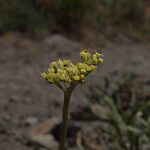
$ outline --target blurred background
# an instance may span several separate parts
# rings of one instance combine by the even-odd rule
[[[67,150],[150,150],[150,58],[150,0],[23,0],[0,0],[0,150],[57,150],[59,141],[61,114],[63,95],[56,87],[49,85],[41,78],[41,74],[47,67],[50,62],[59,58],[70,58],[75,62],[79,60],[79,53],[81,48],[87,48],[92,50],[96,50],[103,53],[105,62],[99,66],[98,71],[93,72],[86,80],[85,84],[77,87],[73,94],[70,109],[69,125],[67,137]]]

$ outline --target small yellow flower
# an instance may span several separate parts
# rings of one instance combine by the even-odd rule
[[[40,74],[42,75],[41,76],[45,79],[47,78],[47,74],[44,72]]]
[[[80,53],[81,61],[84,63],[90,63],[91,55],[88,51],[83,49]]]
[[[77,81],[80,80],[80,76],[78,75],[76,75],[72,78]]]
[[[81,80],[85,79],[85,76],[83,74],[80,76]]]

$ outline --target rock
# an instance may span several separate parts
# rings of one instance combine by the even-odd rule
[[[36,124],[38,121],[39,120],[35,117],[28,117],[25,121],[25,125],[28,126]]]
[[[67,51],[73,50],[77,50],[80,49],[83,45],[81,43],[74,41],[71,40],[62,35],[56,34],[54,35],[50,35],[43,40],[43,42],[54,49],[64,52],[65,49],[65,53]]]
[[[58,148],[58,143],[57,143],[52,135],[51,133],[50,135],[50,131],[57,123],[58,125],[58,118],[54,117],[52,118],[51,118],[41,123],[34,125],[29,129],[28,136],[32,142],[36,143],[42,146],[51,150],[57,150]]]

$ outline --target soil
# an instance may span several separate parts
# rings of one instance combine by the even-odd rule
[[[75,61],[77,61],[79,57],[80,48],[85,46],[83,45],[85,44],[70,40],[65,37],[61,35],[50,35],[44,39],[40,40],[33,40],[25,38],[20,35],[16,34],[9,34],[11,35],[6,35],[0,38],[0,150],[34,150],[33,146],[28,144],[18,137],[17,133],[25,128],[29,124],[35,122],[41,122],[53,116],[60,117],[63,95],[57,88],[52,85],[48,85],[47,82],[42,79],[40,74],[47,66],[47,64],[53,60],[60,58],[71,58]],[[106,76],[110,77],[112,80],[117,79],[117,75],[127,72],[133,72],[141,76],[144,80],[149,80],[150,72],[150,44],[134,43],[126,44],[114,43],[116,44],[109,43],[106,47],[101,50],[104,54],[105,62],[99,67],[98,71],[93,72],[90,77],[86,79],[86,85],[79,85],[74,92],[72,98],[71,107],[71,111],[75,111],[80,106],[86,106],[88,102],[86,101],[85,93],[90,85],[99,84],[103,84],[103,78]]]

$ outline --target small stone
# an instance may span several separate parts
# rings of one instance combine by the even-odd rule
[[[57,124],[58,124],[58,118],[54,117],[52,118],[51,118],[41,123],[39,123],[35,125],[34,125],[30,128],[28,133],[28,137],[31,141],[32,142],[38,144],[43,147],[50,149],[58,149],[58,143],[54,138],[52,134],[50,134],[51,129]]]
[[[25,121],[25,125],[28,126],[30,126],[36,124],[38,121],[39,120],[35,117],[28,117]]]

